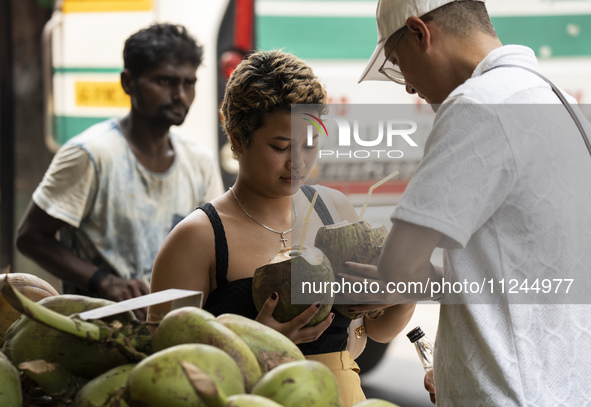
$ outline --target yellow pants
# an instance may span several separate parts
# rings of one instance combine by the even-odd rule
[[[334,375],[337,381],[341,400],[344,407],[351,407],[355,404],[366,399],[361,386],[359,374],[359,367],[352,357],[348,350],[345,351],[313,355],[306,355],[306,359],[318,361],[322,363],[328,367]]]

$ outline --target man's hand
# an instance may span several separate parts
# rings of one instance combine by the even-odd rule
[[[424,385],[425,389],[429,392],[431,402],[436,405],[436,391],[434,383],[433,370],[434,369],[428,369],[426,372],[424,379]]]
[[[278,322],[272,315],[279,299],[277,293],[272,293],[263,305],[256,319],[256,321],[268,326],[283,334],[296,344],[312,342],[316,340],[330,325],[335,315],[331,312],[323,321],[312,327],[304,327],[317,313],[320,307],[320,303],[313,304],[296,317],[290,321],[283,323]]]
[[[135,279],[129,280],[110,274],[99,284],[99,296],[106,299],[117,302],[141,296],[149,293],[149,288],[143,280]],[[141,309],[134,310],[134,313],[141,322],[146,321],[147,309],[143,308]]]
[[[362,305],[355,305],[349,310],[352,312],[363,312],[383,309],[392,305],[399,304],[408,304],[414,302],[403,295],[394,292],[390,293],[388,290],[388,283],[380,279],[376,266],[351,262],[345,262],[346,268],[355,274],[337,274],[337,283],[342,279],[352,285],[356,283],[356,286],[368,288],[357,292],[350,292],[338,294],[340,303],[344,299],[359,303],[365,303]]]

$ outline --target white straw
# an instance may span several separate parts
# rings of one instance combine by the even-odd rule
[[[300,243],[300,250],[303,250],[304,243],[310,218],[313,209],[318,196],[318,191],[316,191],[311,202],[309,209],[306,216],[304,226]]]
[[[369,191],[364,204],[358,220],[361,221],[363,217],[371,195],[374,189],[386,182],[390,180],[392,178],[399,174],[399,173],[398,169],[392,173],[369,188]]]

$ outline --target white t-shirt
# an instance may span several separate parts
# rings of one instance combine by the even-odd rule
[[[446,280],[531,279],[541,276],[563,277],[574,273],[591,279],[591,157],[574,123],[548,85],[534,74],[519,68],[498,68],[486,73],[488,69],[503,64],[515,64],[537,69],[537,62],[531,49],[520,46],[505,46],[491,52],[478,66],[470,79],[453,91],[439,108],[425,150],[425,155],[392,217],[437,230],[445,236],[439,246],[444,248],[444,276]],[[591,305],[549,305],[542,299],[531,304],[515,304],[511,296],[496,296],[498,303],[445,305],[446,295],[442,299],[435,354],[435,378],[438,406],[591,406]],[[526,104],[556,104],[535,110]]]
[[[175,225],[198,206],[215,198],[223,192],[220,175],[212,151],[190,140],[170,134],[170,139],[175,152],[175,160],[165,173],[154,173],[146,169],[134,156],[115,119],[96,124],[67,142],[56,154],[41,183],[33,194],[33,201],[49,215],[65,222],[69,225],[60,231],[60,240],[70,248],[77,256],[96,265],[106,265],[123,278],[142,278],[148,283],[154,259],[165,238]]]

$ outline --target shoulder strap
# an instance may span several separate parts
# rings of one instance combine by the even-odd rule
[[[582,136],[586,146],[591,156],[591,144],[587,135],[578,117],[560,90],[548,79],[540,73],[530,68],[523,66],[512,64],[503,64],[491,68],[483,72],[483,74],[497,68],[508,67],[518,68],[526,70],[536,75],[542,79],[549,84],[553,91],[558,97],[569,113],[573,119]]]
[[[334,221],[326,205],[320,195],[318,195],[316,202],[314,206],[315,211],[317,212],[322,221],[324,225],[334,224]],[[309,200],[311,202],[316,191],[314,188],[308,185],[303,185],[300,187]]]
[[[218,213],[211,203],[208,202],[197,208],[205,212],[211,223],[214,231],[215,241],[216,272],[216,279],[217,287],[220,287],[227,283],[228,257],[229,259],[227,242],[223,225]]]

